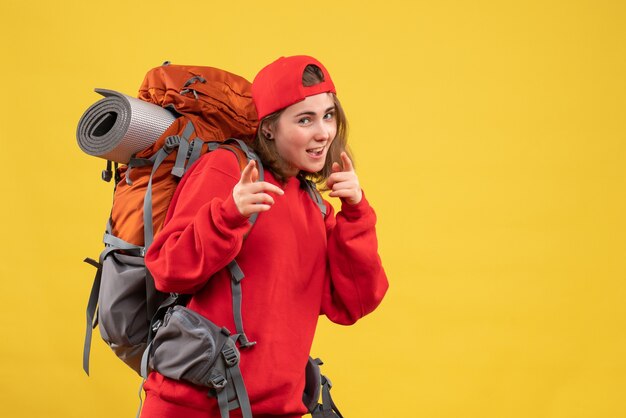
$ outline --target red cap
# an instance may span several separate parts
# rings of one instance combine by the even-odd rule
[[[282,57],[263,68],[256,76],[252,84],[252,95],[257,111],[259,120],[270,114],[303,100],[307,97],[321,93],[328,92],[336,93],[334,85],[328,72],[322,64],[312,56],[301,56]],[[324,76],[324,81],[309,87],[303,86],[302,77],[306,66],[311,64],[320,68]]]

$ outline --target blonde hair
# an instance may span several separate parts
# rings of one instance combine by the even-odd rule
[[[289,168],[287,164],[280,156],[276,148],[275,141],[269,140],[264,136],[262,128],[268,128],[274,131],[284,108],[263,118],[260,122],[252,146],[261,159],[265,167],[271,170],[274,175],[279,181],[284,182],[288,176]],[[324,166],[320,171],[313,173],[299,173],[298,176],[309,178],[318,184],[323,184],[332,173],[332,166],[333,162],[337,162],[341,164],[340,154],[345,151],[352,160],[352,157],[348,149],[347,144],[348,125],[346,116],[340,103],[335,94],[331,93],[335,107],[335,118],[337,125],[336,135],[329,148]],[[307,65],[303,73],[302,80],[304,86],[312,86],[324,81],[324,77],[320,68],[314,65]]]

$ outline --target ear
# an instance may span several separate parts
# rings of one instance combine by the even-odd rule
[[[267,123],[263,123],[263,125],[261,127],[261,132],[264,137],[269,140],[273,140],[274,136],[274,133],[272,127]]]

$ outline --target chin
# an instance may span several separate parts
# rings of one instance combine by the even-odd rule
[[[306,169],[302,170],[310,174],[314,174],[320,172],[324,167],[324,165],[323,164],[318,167],[310,167]]]

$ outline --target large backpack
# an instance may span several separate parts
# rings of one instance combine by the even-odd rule
[[[139,373],[141,357],[146,346],[150,323],[157,309],[166,296],[155,291],[153,281],[145,267],[143,257],[155,234],[162,226],[172,197],[180,178],[191,164],[209,150],[215,149],[229,137],[239,138],[238,147],[230,146],[244,165],[247,158],[255,158],[250,151],[243,159],[239,150],[246,149],[244,141],[252,138],[256,129],[256,116],[248,82],[241,77],[216,68],[171,65],[167,64],[148,71],[139,91],[139,99],[172,111],[177,118],[152,145],[138,153],[125,164],[117,168],[115,174],[115,188],[111,213],[104,236],[105,247],[97,262],[86,260],[98,267],[87,310],[87,329],[83,362],[84,369],[88,373],[91,329],[99,324],[102,337],[123,361]],[[110,172],[104,178],[111,179]]]
[[[103,239],[105,247],[97,260],[85,259],[97,269],[87,308],[87,320],[83,359],[83,368],[88,375],[92,329],[99,325],[101,336],[119,358],[145,378],[149,344],[167,312],[175,305],[184,304],[184,298],[176,294],[168,295],[157,291],[143,258],[155,234],[162,226],[172,197],[181,177],[200,156],[219,147],[226,148],[237,156],[241,170],[251,158],[257,161],[260,180],[264,180],[261,160],[246,146],[256,133],[257,121],[248,81],[232,73],[209,67],[172,65],[167,63],[148,72],[139,90],[138,99],[169,110],[176,119],[163,131],[155,142],[136,153],[127,161],[115,161],[115,171],[110,160],[102,177],[106,180],[116,179],[112,208]],[[327,402],[317,405],[321,387],[329,389],[329,383],[319,372],[319,363],[311,359],[307,368],[307,390],[303,398],[313,416],[325,416]],[[231,285],[236,333],[240,348],[249,346],[241,319],[241,296],[240,283],[244,276],[234,259],[228,266],[232,276]],[[313,183],[306,182],[309,193],[325,215],[325,206]],[[95,128],[87,126],[91,120],[86,113],[79,123],[79,132],[93,132]],[[239,400],[244,416],[250,414],[248,405]],[[101,94],[110,97],[119,93],[101,90]],[[149,124],[151,121],[141,120],[137,124]],[[133,129],[127,123],[123,129]],[[113,128],[99,121],[101,126]]]

